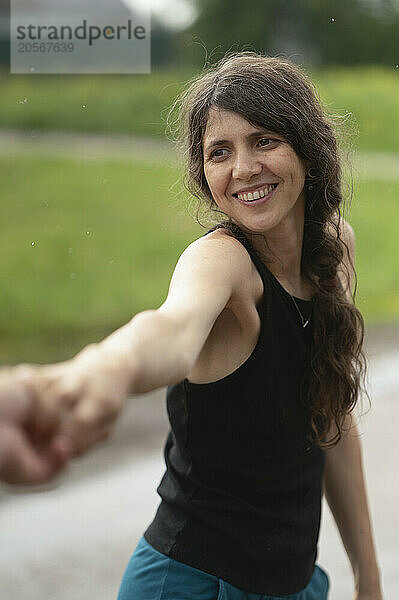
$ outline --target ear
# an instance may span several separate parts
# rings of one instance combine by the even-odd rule
[[[312,161],[308,160],[304,160],[303,163],[304,167],[306,172],[308,172],[309,169],[313,166]]]

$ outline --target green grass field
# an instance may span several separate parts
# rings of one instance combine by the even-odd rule
[[[342,116],[349,113],[347,125],[344,130],[353,132],[352,142],[355,148],[363,151],[399,153],[399,82],[398,71],[393,68],[389,70],[378,66],[369,66],[347,69],[343,68],[329,69],[316,74],[314,78],[323,101],[330,112]]]
[[[359,294],[357,304],[369,323],[399,321],[399,241],[397,225],[399,217],[399,181],[376,181],[364,179],[356,184],[350,220],[355,229],[357,242],[357,258],[356,262]]]
[[[0,328],[3,339],[0,361],[9,360],[13,357],[31,361],[39,351],[40,357],[49,360],[48,352],[54,352],[54,359],[75,351],[87,342],[97,340],[141,310],[158,306],[166,296],[170,274],[181,251],[200,228],[186,215],[171,187],[176,180],[176,171],[167,167],[145,165],[81,163],[62,160],[24,158],[0,160],[2,202],[0,206],[1,222],[8,225],[2,228],[0,279],[3,285],[0,300]]]
[[[123,76],[36,76],[10,75],[3,71],[0,75],[0,127],[24,129],[47,129],[85,131],[98,131],[160,136],[164,134],[167,109],[184,83],[193,74],[188,72],[165,71],[155,72],[149,75]],[[333,113],[341,116],[352,112],[347,129],[359,132],[353,138],[353,145],[360,150],[399,152],[399,80],[397,70],[371,66],[367,67],[329,69],[312,74],[326,107]]]
[[[205,231],[187,213],[177,184],[178,171],[171,167],[121,163],[94,163],[55,159],[19,157],[0,159],[2,194],[0,217],[2,223],[0,277],[2,288],[0,299],[0,330],[3,341],[0,352],[0,362],[33,361],[56,361],[72,355],[89,342],[97,341],[125,322],[138,311],[159,306],[166,296],[170,277],[178,257],[186,245]],[[363,180],[356,187],[350,219],[357,235],[359,290],[358,303],[368,323],[399,320],[399,279],[397,222],[398,216],[399,181],[378,182]]]
[[[164,72],[147,75],[122,76],[114,75],[80,76],[66,75],[36,76],[11,75],[0,71],[0,127],[23,129],[46,129],[77,131],[98,131],[118,133],[163,136],[165,131],[165,121],[167,108],[172,102],[182,84],[190,75],[173,72]]]

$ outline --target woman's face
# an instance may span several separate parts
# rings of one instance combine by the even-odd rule
[[[218,207],[236,223],[249,231],[258,232],[267,232],[293,217],[297,218],[304,214],[304,183],[306,174],[305,165],[292,148],[281,136],[254,126],[238,114],[227,110],[211,107],[203,140],[204,162],[204,173],[214,200]]]

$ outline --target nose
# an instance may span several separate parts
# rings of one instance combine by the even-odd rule
[[[241,150],[236,152],[235,159],[233,164],[232,177],[236,179],[241,179],[246,180],[250,179],[254,175],[259,174],[262,170],[262,165],[257,158],[250,151],[246,150]]]

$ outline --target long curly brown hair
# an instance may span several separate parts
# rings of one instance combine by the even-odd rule
[[[348,289],[350,296],[349,273],[346,268],[347,286],[342,286],[338,274],[338,268],[342,269],[345,252],[352,267],[348,247],[341,237],[342,231],[343,186],[341,160],[333,119],[324,110],[312,81],[299,67],[285,59],[264,56],[253,52],[230,53],[192,80],[171,109],[172,118],[169,122],[177,125],[177,140],[185,158],[185,184],[189,191],[214,214],[222,215],[213,199],[204,174],[203,139],[210,106],[233,111],[255,126],[265,128],[282,136],[302,159],[312,166],[305,182],[306,203],[301,267],[303,276],[311,281],[315,290],[313,298],[313,337],[310,366],[302,384],[301,396],[309,415],[313,441],[324,448],[333,446],[341,439],[347,415],[352,412],[358,401],[366,372],[366,359],[363,352],[364,324],[361,313],[348,298]],[[329,440],[326,436],[335,422],[336,432]],[[232,220],[221,221],[226,228],[234,229]]]

